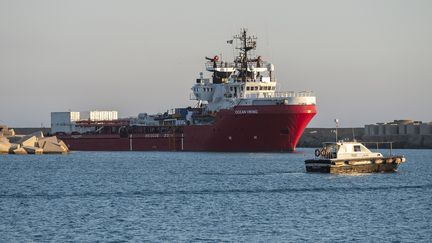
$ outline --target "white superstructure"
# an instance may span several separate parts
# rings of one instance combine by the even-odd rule
[[[281,103],[288,105],[315,105],[316,99],[312,92],[276,92],[277,81],[274,77],[274,65],[262,60],[260,56],[252,58],[248,58],[248,51],[256,49],[256,37],[250,37],[246,35],[246,30],[242,30],[241,35],[234,36],[240,43],[240,47],[235,47],[241,51],[233,62],[225,62],[219,59],[218,55],[211,58],[207,58],[206,70],[212,73],[211,79],[204,77],[203,73],[200,73],[200,77],[196,80],[196,84],[192,87],[193,95],[192,99],[198,100],[200,105],[205,106],[208,111],[213,112],[222,109],[228,109],[236,105],[260,105],[265,104],[272,105]]]
[[[118,111],[85,111],[81,112],[73,111],[68,111],[66,112],[51,112],[51,133],[54,134],[58,132],[70,133],[73,132],[85,132],[92,129],[79,127],[76,126],[77,122],[84,121],[113,121],[118,119]]]

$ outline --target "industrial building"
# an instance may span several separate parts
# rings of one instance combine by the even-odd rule
[[[425,123],[421,121],[405,120],[395,120],[392,122],[384,123],[380,123],[365,125],[365,136],[385,136],[406,135],[432,135],[432,122]]]

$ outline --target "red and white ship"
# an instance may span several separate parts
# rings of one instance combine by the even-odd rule
[[[193,94],[191,98],[197,101],[196,107],[178,108],[163,114],[153,115],[141,114],[136,118],[125,119],[105,120],[90,119],[73,121],[69,124],[62,124],[66,129],[62,130],[52,121],[53,132],[69,146],[71,150],[104,151],[146,151],[150,150],[169,151],[236,151],[273,152],[293,151],[304,129],[316,113],[316,97],[310,92],[278,92],[276,79],[274,77],[274,66],[254,54],[256,47],[256,37],[247,36],[247,32],[244,28],[239,35],[234,36],[234,40],[228,41],[238,51],[232,63],[221,60],[216,56],[207,59],[206,70],[212,74],[210,78],[206,79],[202,72],[192,88]]]

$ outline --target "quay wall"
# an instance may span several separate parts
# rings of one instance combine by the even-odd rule
[[[393,148],[420,149],[432,149],[432,134],[429,133],[428,127],[424,126],[422,128],[422,132],[417,131],[421,126],[405,126],[408,128],[408,132],[395,132],[399,130],[405,131],[405,127],[389,126],[385,130],[385,125],[382,125],[380,134],[378,127],[354,128],[338,128],[338,136],[339,140],[353,140],[352,131],[354,130],[355,137],[358,141],[371,142],[393,142]],[[322,145],[322,142],[330,141],[335,141],[335,128],[306,128],[296,147],[318,147]],[[369,130],[367,129],[374,129],[377,135],[368,135],[364,132]]]

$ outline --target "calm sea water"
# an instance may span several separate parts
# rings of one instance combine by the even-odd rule
[[[400,242],[432,242],[432,150],[397,150],[396,152],[407,156],[408,162],[400,166],[398,173],[382,174],[343,175],[313,174],[305,173],[303,160],[313,156],[313,149],[300,149],[295,154],[268,153],[202,153],[168,152],[76,152],[66,155],[22,156],[6,155],[0,156],[0,241],[7,242],[71,241],[75,242],[114,241],[185,242],[296,242],[300,241],[321,242],[371,241]]]

